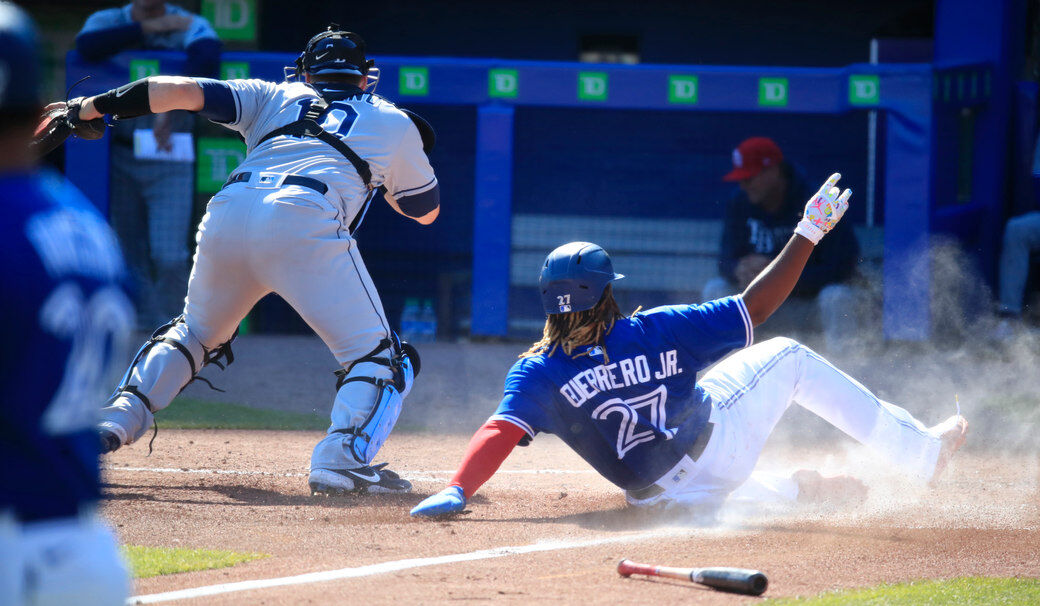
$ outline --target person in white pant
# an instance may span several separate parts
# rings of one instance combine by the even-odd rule
[[[97,438],[93,427],[109,381],[117,377],[125,356],[135,314],[126,289],[129,276],[116,237],[96,208],[62,176],[38,169],[37,151],[29,145],[42,110],[38,92],[40,63],[35,28],[26,14],[12,3],[0,2],[0,70],[5,80],[0,92],[0,194],[5,202],[0,231],[4,262],[0,267],[0,308],[5,322],[0,360],[0,603],[5,606],[37,606],[54,605],[113,606],[125,604],[131,584],[112,532],[99,518],[95,505],[101,497]]]
[[[377,78],[361,36],[332,27],[312,38],[296,62],[293,78],[282,83],[159,76],[142,79],[83,101],[78,117],[85,121],[108,115],[124,118],[175,110],[190,110],[240,133],[248,146],[246,158],[210,202],[197,232],[198,247],[190,277],[183,315],[157,330],[137,354],[98,424],[105,452],[138,440],[153,422],[153,414],[165,408],[204,365],[232,359],[229,346],[239,324],[256,302],[272,291],[287,301],[327,344],[340,365],[329,430],[312,452],[309,485],[312,493],[327,495],[351,491],[408,492],[411,484],[372,460],[393,428],[419,365],[417,353],[394,335],[352,235],[379,191],[396,211],[424,225],[433,222],[439,213],[439,186],[426,154],[435,141],[432,128],[422,119],[367,91],[371,78]]]
[[[965,438],[968,423],[958,414],[929,429],[901,407],[879,400],[870,391],[805,346],[785,337],[752,346],[753,328],[766,320],[789,295],[815,246],[845,213],[851,192],[835,187],[840,175],[834,173],[806,204],[804,216],[782,252],[751,283],[742,294],[697,305],[665,306],[623,317],[614,299],[611,283],[624,277],[615,273],[606,251],[593,243],[571,242],[549,253],[538,281],[547,318],[542,339],[525,352],[506,377],[504,398],[496,411],[475,434],[448,488],[423,500],[411,511],[414,516],[438,516],[463,512],[467,499],[493,474],[517,444],[525,445],[540,432],[556,434],[603,476],[623,490],[631,505],[682,504],[713,516],[735,491],[810,501],[827,498],[829,489],[860,489],[843,477],[828,479],[806,469],[780,481],[759,481],[751,475],[768,436],[793,401],[817,414],[894,464],[896,468],[924,483],[936,479]],[[742,349],[710,370],[697,382],[697,374],[734,349]]]

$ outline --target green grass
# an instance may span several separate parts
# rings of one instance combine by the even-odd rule
[[[843,606],[847,605],[888,606],[927,605],[1031,605],[1040,604],[1040,579],[989,578],[981,577],[963,577],[947,580],[930,580],[899,584],[883,584],[873,588],[826,593],[815,597],[768,600],[769,606],[803,605],[810,606]]]
[[[151,547],[132,545],[126,545],[121,548],[124,556],[129,563],[134,578],[144,578],[168,574],[228,567],[241,563],[270,556],[266,554],[217,550]]]
[[[329,423],[327,416],[310,413],[302,413],[254,408],[238,404],[215,402],[179,396],[170,406],[157,414],[156,419],[159,427],[165,429],[254,429],[277,430],[325,430]]]

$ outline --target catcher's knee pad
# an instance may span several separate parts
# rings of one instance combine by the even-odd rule
[[[395,373],[395,381],[402,398],[407,397],[414,382],[414,378],[420,373],[421,363],[418,352],[410,343],[404,342],[399,342],[399,347],[395,356],[392,360],[391,368]]]
[[[230,349],[230,342],[212,351],[207,351],[181,316],[155,330],[150,339],[140,348],[102,413],[100,427],[112,431],[125,443],[130,443],[142,436],[152,422],[154,413],[165,408],[196,375],[203,366],[209,363],[218,363],[217,358],[226,356],[228,362],[234,361]]]

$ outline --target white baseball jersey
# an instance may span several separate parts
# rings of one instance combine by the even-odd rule
[[[330,186],[329,196],[338,197],[347,223],[363,212],[371,194],[350,162],[330,145],[314,138],[276,137],[257,145],[263,137],[278,128],[301,119],[318,94],[312,86],[301,82],[274,83],[256,79],[225,81],[235,101],[234,120],[224,125],[242,134],[247,146],[247,158],[234,172],[267,171],[312,177]],[[363,93],[336,100],[336,95],[332,92],[325,97],[329,107],[321,124],[324,129],[344,140],[355,152],[369,163],[374,187],[384,186],[395,199],[426,193],[437,185],[436,177],[422,146],[420,135],[410,118],[392,103],[374,94]]]
[[[100,428],[127,444],[141,437],[152,422],[152,413],[165,408],[191,379],[207,352],[230,340],[243,318],[260,299],[273,291],[293,307],[326,343],[339,364],[374,380],[391,379],[391,369],[374,362],[353,363],[374,351],[386,352],[391,330],[378,295],[351,234],[345,228],[358,223],[378,187],[385,187],[403,214],[427,224],[435,218],[439,203],[439,186],[425,154],[420,134],[410,117],[389,102],[355,88],[348,90],[322,89],[321,98],[329,105],[320,122],[325,131],[339,137],[370,165],[372,190],[366,186],[352,163],[331,145],[313,137],[278,136],[261,142],[269,133],[301,119],[320,94],[305,83],[197,79],[206,100],[199,114],[243,134],[248,148],[247,157],[231,176],[239,176],[212,197],[198,229],[197,246],[181,323],[168,328],[163,337],[180,344],[179,349],[165,345],[147,348],[127,373],[127,383],[137,391],[124,390],[103,410]],[[330,430],[312,454],[312,470],[354,469],[360,463],[343,447],[351,429],[366,421],[379,401],[376,384],[356,380],[339,386],[332,410]],[[146,395],[148,407],[135,393]]]

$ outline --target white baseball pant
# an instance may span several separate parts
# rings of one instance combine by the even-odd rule
[[[695,462],[686,456],[657,483],[666,491],[650,499],[640,501],[629,498],[629,502],[636,505],[648,505],[664,501],[719,508],[729,495],[752,477],[752,473],[767,439],[788,407],[794,402],[819,416],[891,463],[910,477],[923,482],[931,478],[937,462],[941,444],[940,439],[903,408],[879,399],[865,387],[804,345],[787,338],[775,338],[736,353],[712,368],[698,381],[712,399],[710,422],[715,424],[703,454]],[[792,497],[798,493],[789,486],[775,488]]]
[[[255,180],[230,185],[212,197],[197,233],[198,244],[188,288],[183,325],[168,332],[198,359],[202,348],[210,350],[229,340],[246,314],[264,296],[274,291],[287,301],[328,346],[340,365],[345,366],[371,351],[391,333],[380,300],[360,254],[346,227],[351,218],[344,216],[339,206],[314,190],[300,185],[278,186],[257,185]],[[154,412],[166,407],[191,377],[190,366],[182,353],[169,344],[158,344],[133,371],[130,383],[148,395]],[[143,435],[152,422],[152,415],[135,396],[125,394],[103,411],[101,427],[115,432],[127,443]],[[368,386],[371,393],[359,393],[355,399],[335,399],[330,432],[365,418],[375,404],[375,386]],[[341,448],[321,448],[319,467],[339,469],[357,466]],[[391,378],[389,368],[367,363],[374,378]],[[354,391],[364,391],[364,383]]]
[[[0,517],[0,603],[13,606],[63,606],[71,604],[86,606],[122,606],[130,593],[130,581],[112,532],[92,514],[82,516],[20,524],[9,517]]]

